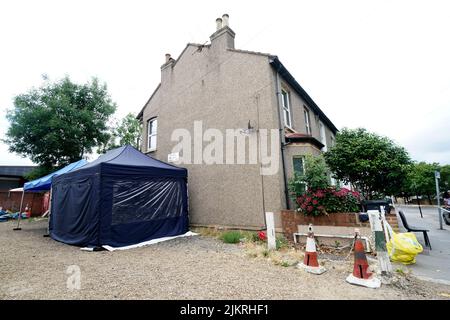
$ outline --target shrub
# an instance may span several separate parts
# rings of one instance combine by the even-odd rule
[[[224,232],[221,237],[221,238],[225,243],[229,243],[233,244],[235,243],[239,243],[242,236],[241,232],[237,231],[227,231],[229,232]]]
[[[302,176],[295,172],[293,177],[288,181],[288,188],[291,198],[294,200],[299,196],[305,193],[306,189],[306,184]]]
[[[260,241],[258,233],[254,232],[252,232],[251,235],[251,241],[254,242],[258,242]]]
[[[358,212],[360,208],[359,206],[360,196],[358,192],[351,191],[345,188],[329,187],[328,188],[315,190],[310,190],[296,198],[296,202],[298,206],[298,210],[306,215],[317,216],[330,213],[343,212]]]
[[[285,248],[289,246],[289,243],[287,239],[283,236],[278,236],[276,239],[276,248],[277,250]]]
[[[282,267],[289,267],[290,265],[290,263],[286,261],[283,261],[281,264]]]
[[[288,184],[288,188],[291,194],[294,199],[304,193],[306,189],[305,186],[309,189],[315,190],[320,189],[324,189],[329,187],[329,180],[328,175],[329,171],[327,167],[323,155],[315,156],[307,154],[304,159],[305,163],[304,168],[304,173],[300,174],[294,173],[294,177],[290,179]]]
[[[328,169],[323,155],[313,156],[309,154],[305,156],[305,171],[303,176],[306,183],[309,189],[323,189],[329,187],[329,179],[328,177],[329,169]]]

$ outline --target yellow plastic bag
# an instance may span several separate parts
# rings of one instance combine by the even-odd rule
[[[391,238],[386,244],[390,259],[396,262],[400,262],[404,264],[413,264],[417,261],[415,260],[416,255],[422,252],[423,248],[417,239],[414,233],[393,233]]]

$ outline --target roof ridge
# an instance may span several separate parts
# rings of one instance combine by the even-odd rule
[[[129,144],[125,144],[127,145],[122,146],[123,149],[118,155],[111,159],[104,162],[109,162],[115,159],[121,155],[128,147],[128,149],[130,148],[151,159],[157,162],[167,165],[176,169],[185,169],[185,168],[177,166],[173,164],[157,159],[145,154],[133,146]]]
[[[189,45],[198,46],[201,47],[199,46],[203,47],[207,47],[212,45],[210,44],[205,44],[207,43],[203,44],[195,43],[190,42],[186,44]]]
[[[272,56],[269,63],[271,64],[284,80],[286,80],[291,87],[304,99],[307,104],[313,111],[317,113],[323,122],[328,125],[335,135],[339,131],[333,123],[309,95],[306,91],[298,82],[294,77],[281,62],[277,56]]]
[[[232,51],[236,52],[252,54],[265,56],[269,57],[274,56],[273,54],[260,52],[256,51],[253,51],[233,48],[227,48],[228,51]]]
[[[143,116],[143,113],[148,104],[153,97],[155,95],[157,91],[160,87],[161,85],[161,81],[156,87],[151,95],[147,101],[144,105],[141,110],[136,117],[136,119],[140,119],[141,116]]]
[[[104,162],[107,163],[115,159],[123,153],[125,149],[130,145],[127,144],[121,147],[122,148],[123,148],[119,154],[118,154],[114,157]]]

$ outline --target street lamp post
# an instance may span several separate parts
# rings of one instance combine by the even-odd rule
[[[423,217],[421,206],[420,199],[418,195],[416,193],[416,197],[418,201],[418,205],[421,217],[422,219]]]
[[[441,212],[440,203],[440,198],[439,185],[440,173],[439,171],[435,171],[435,182],[436,186],[437,202],[439,218],[440,228],[438,229],[443,230],[442,216]]]
[[[423,217],[421,206],[419,195],[418,195],[416,183],[414,182],[413,186],[416,196],[416,197],[418,204],[419,209],[421,217],[422,219]]]

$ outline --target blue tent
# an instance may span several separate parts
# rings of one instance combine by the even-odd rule
[[[74,162],[57,171],[32,181],[25,183],[23,189],[25,191],[45,191],[51,189],[52,179],[57,176],[71,171],[81,167],[88,163],[86,160],[83,159],[76,162]]]
[[[103,245],[118,247],[130,245],[162,237],[180,235],[188,232],[187,170],[154,159],[140,152],[131,146],[127,145],[108,152],[92,162],[78,169],[56,177],[53,181],[50,223],[49,227],[50,235],[55,240],[74,245],[99,247]]]
[[[46,191],[51,189],[52,185],[52,181],[54,177],[58,176],[71,171],[79,168],[85,165],[87,161],[83,159],[76,162],[72,163],[57,171],[32,181],[25,183],[22,191],[22,195],[20,207],[19,212],[22,212],[24,197],[25,192],[31,192]],[[19,228],[22,215],[19,215],[17,227],[13,230],[21,230]]]

